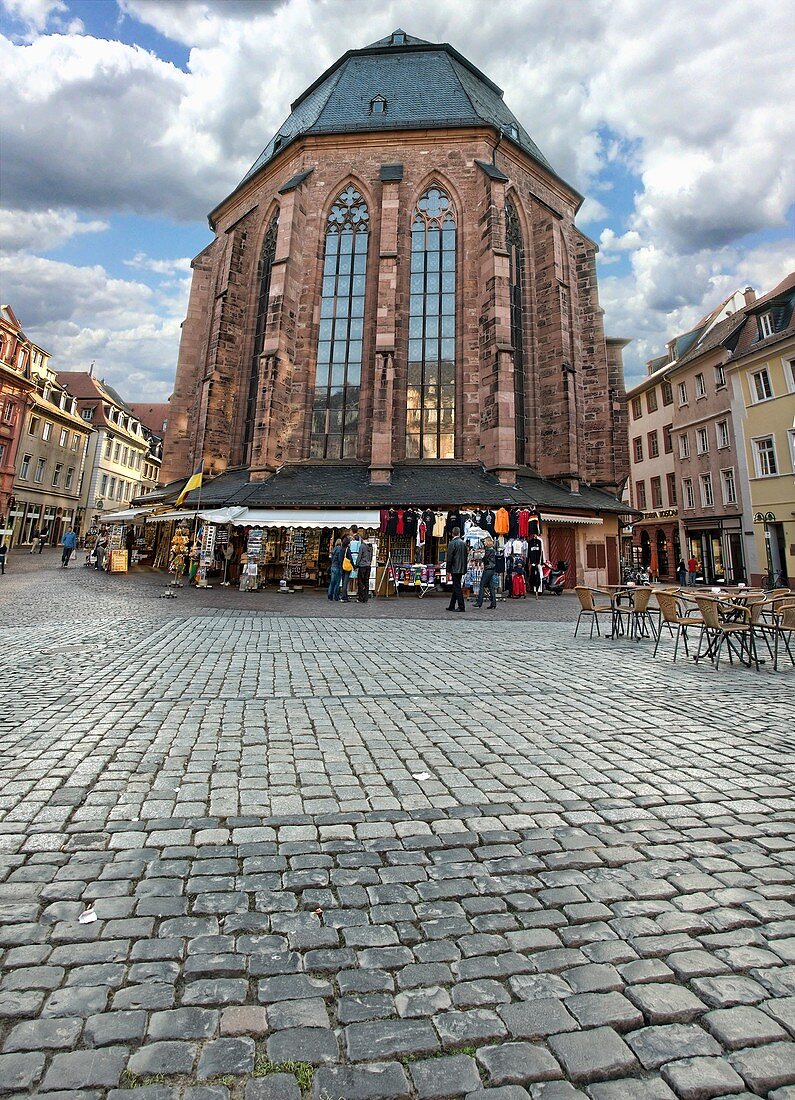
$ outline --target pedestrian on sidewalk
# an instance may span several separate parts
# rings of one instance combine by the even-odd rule
[[[490,596],[489,610],[496,609],[496,551],[494,547],[494,541],[488,537],[484,542],[483,570],[476,607],[481,608],[483,604],[484,594],[488,588]]]
[[[98,535],[94,550],[96,557],[95,568],[98,570],[103,570],[107,545],[107,537],[102,533]]]
[[[47,529],[42,529],[39,533],[39,538],[38,553],[41,555],[48,533]]]
[[[350,602],[349,581],[357,579],[357,569],[362,543],[358,528],[354,526],[351,530],[351,537],[345,552],[345,558],[343,562],[342,602]],[[349,564],[349,568],[345,569],[345,559]]]
[[[688,576],[687,580],[688,586],[696,586],[696,579],[699,568],[698,560],[692,554],[687,563]]]
[[[337,539],[334,545],[331,557],[331,571],[330,582],[328,588],[328,599],[337,602],[340,600],[340,589],[342,577],[342,564],[344,552],[341,539]]]
[[[35,530],[31,536],[31,546],[30,553],[31,555],[35,554],[38,549],[41,553],[40,544],[43,540],[43,536],[39,530]]]
[[[73,529],[70,527],[63,536],[61,543],[63,547],[62,560],[62,568],[67,568],[72,554],[76,548],[77,542],[77,536]]]
[[[0,575],[4,575],[5,571],[6,558],[7,554],[7,548],[4,542],[0,542]]]
[[[687,581],[687,567],[683,558],[680,558],[676,568],[676,574],[678,582],[680,586],[685,586]]]
[[[452,580],[452,591],[449,605],[447,611],[464,613],[465,605],[461,582],[467,568],[468,552],[465,541],[460,537],[460,528],[455,526],[452,530],[452,538],[447,548],[446,565]]]
[[[358,580],[357,581],[357,589],[358,601],[364,604],[368,602],[369,598],[369,590],[370,576],[373,558],[373,548],[371,543],[362,539],[357,565]]]

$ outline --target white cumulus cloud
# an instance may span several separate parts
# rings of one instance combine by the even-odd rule
[[[100,220],[82,220],[74,210],[62,209],[26,210],[0,208],[0,249],[12,251],[24,250],[46,251],[59,247],[75,235],[102,232],[108,228],[108,222]]]

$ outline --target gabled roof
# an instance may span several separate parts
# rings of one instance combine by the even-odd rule
[[[734,360],[744,355],[776,344],[795,335],[795,271],[791,273],[777,285],[774,289],[752,304],[746,311],[747,320],[734,349]],[[758,318],[767,313],[771,314],[773,332],[768,336],[764,336]]]
[[[739,311],[725,318],[707,332],[705,336],[691,347],[678,361],[675,365],[675,369],[693,362],[701,356],[723,344],[728,344],[733,336],[741,327],[746,319],[744,313]]]
[[[281,151],[302,135],[476,126],[486,124],[497,129],[550,172],[555,173],[533,140],[504,102],[503,91],[448,43],[430,43],[399,30],[360,50],[349,50],[292,103],[291,113],[248,171],[241,184],[252,177]],[[386,99],[386,111],[371,112],[371,104],[378,96]]]
[[[159,438],[163,436],[163,423],[168,420],[171,406],[167,403],[130,403],[129,407],[143,425]]]

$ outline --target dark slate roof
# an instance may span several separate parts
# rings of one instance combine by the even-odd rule
[[[242,180],[248,180],[290,143],[302,135],[469,126],[487,124],[496,128],[549,171],[553,170],[530,136],[504,102],[502,90],[447,43],[430,43],[399,31],[362,49],[348,51],[294,102],[290,114]],[[386,113],[370,114],[371,100],[380,95],[387,100]],[[393,39],[403,33],[405,43],[397,46]]]
[[[753,303],[746,311],[747,321],[734,350],[734,357],[737,358],[747,353],[771,346],[784,339],[790,337],[795,329],[795,272],[792,272],[771,291]],[[772,315],[773,333],[769,336],[763,336],[759,324],[759,316],[768,312]]]
[[[202,487],[201,502],[203,507],[234,505],[267,508],[385,507],[404,504],[444,508],[468,504],[490,506],[532,504],[542,509],[626,513],[629,509],[626,503],[598,489],[583,487],[579,494],[573,494],[561,485],[541,478],[528,468],[522,468],[517,476],[516,487],[505,486],[485,471],[483,465],[454,462],[397,463],[393,469],[391,485],[371,485],[368,465],[364,463],[331,463],[307,461],[285,465],[265,481],[249,482],[247,469],[228,471]],[[200,496],[194,490],[186,498],[185,505],[195,506]]]
[[[722,344],[729,342],[735,333],[744,322],[745,316],[742,311],[738,311],[721,321],[711,329],[707,333],[702,340],[696,342],[676,363],[675,369],[692,362],[707,352],[716,348]]]

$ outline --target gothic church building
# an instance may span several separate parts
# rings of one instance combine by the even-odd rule
[[[574,225],[582,197],[559,177],[504,102],[502,91],[450,45],[425,42],[399,30],[368,47],[347,52],[293,103],[291,113],[236,189],[209,215],[215,240],[196,257],[165,444],[163,480],[185,478],[202,460],[214,502],[303,507],[351,503],[373,506],[415,502],[440,507],[527,501],[543,508],[617,517],[628,464],[621,340],[606,339],[597,294],[594,243]]]

